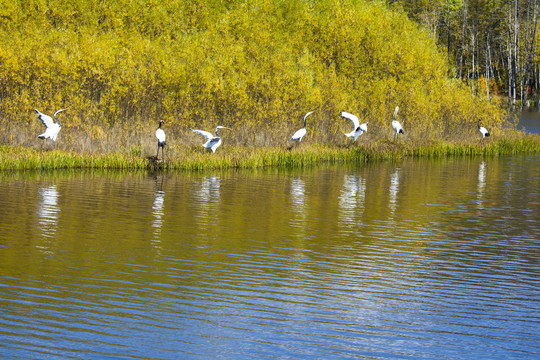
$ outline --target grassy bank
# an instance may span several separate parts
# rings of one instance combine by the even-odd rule
[[[166,169],[189,170],[276,167],[300,167],[323,163],[357,163],[381,160],[390,160],[413,157],[438,158],[452,156],[464,157],[481,155],[490,156],[526,154],[540,154],[540,136],[523,134],[512,132],[502,137],[468,141],[427,142],[412,144],[402,141],[396,143],[384,141],[360,143],[338,146],[303,143],[291,149],[284,147],[264,147],[252,148],[244,146],[228,146],[215,154],[210,153],[199,146],[189,146],[166,155],[166,162],[156,162],[137,151],[123,152],[113,152],[106,154],[83,154],[59,150],[43,150],[18,146],[0,146],[0,170],[90,168],[99,169],[150,169],[155,168]]]

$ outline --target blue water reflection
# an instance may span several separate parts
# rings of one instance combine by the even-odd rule
[[[330,359],[355,358],[460,358],[535,358],[540,356],[540,177],[540,156],[404,161],[355,167],[333,166],[291,171],[138,174],[98,173],[0,175],[0,358],[83,359],[271,358]]]
[[[525,132],[533,134],[540,134],[540,113],[536,110],[529,111],[523,111],[518,114],[518,124],[517,128]]]

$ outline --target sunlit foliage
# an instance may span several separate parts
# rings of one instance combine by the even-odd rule
[[[166,130],[171,138],[191,145],[200,141],[186,130],[195,126],[210,130],[219,124],[233,127],[227,140],[233,145],[282,146],[296,129],[300,128],[303,115],[308,111],[317,110],[308,123],[307,142],[341,144],[346,140],[342,132],[351,130],[349,122],[338,116],[344,110],[359,114],[362,121],[369,121],[373,141],[389,141],[392,136],[390,121],[395,106],[400,105],[399,118],[409,139],[473,136],[479,118],[496,134],[501,128],[504,117],[495,103],[488,104],[472,96],[457,80],[449,79],[446,61],[429,34],[399,11],[388,9],[384,3],[347,0],[306,1],[302,0],[216,0],[194,1],[118,0],[112,1],[74,0],[22,1],[0,0],[0,124],[3,143],[30,145],[39,143],[35,136],[42,127],[33,114],[34,107],[49,114],[60,108],[67,108],[58,142],[60,149],[83,152],[131,151],[133,146],[142,146],[145,154],[153,150],[153,129],[161,117],[166,120]],[[148,132],[150,139],[140,142],[132,139]]]

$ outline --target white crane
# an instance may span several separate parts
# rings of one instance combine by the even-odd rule
[[[395,141],[399,134],[399,133],[404,134],[404,131],[401,125],[396,119],[399,108],[399,106],[396,106],[393,118],[392,125],[393,128],[395,133],[394,136],[394,141]]]
[[[484,127],[480,125],[480,121],[482,120],[478,120],[478,128],[481,134],[482,134],[482,138],[489,137],[490,135],[489,131]]]
[[[164,148],[166,144],[166,136],[164,131],[161,127],[164,122],[162,118],[159,122],[159,125],[157,131],[156,129],[155,135],[158,141],[156,160],[157,161],[159,154],[159,150],[161,147],[162,151],[162,160],[164,160]]]
[[[309,112],[305,115],[303,120],[304,124],[304,127],[296,131],[290,139],[292,141],[296,141],[301,142],[302,138],[306,135],[306,119],[309,115],[313,113],[315,111],[310,111],[312,112]]]
[[[220,135],[219,137],[218,129],[230,129],[226,127],[222,126],[217,126],[215,130],[216,136],[213,135],[209,132],[203,130],[191,129],[194,132],[205,137],[208,140],[202,146],[206,148],[211,150],[214,154],[216,150],[221,144],[222,142]]]
[[[353,124],[354,130],[349,133],[345,133],[344,135],[352,139],[355,141],[365,132],[367,132],[367,128],[368,122],[361,124],[360,125],[358,117],[350,113],[345,112],[341,112],[341,116],[350,120]]]
[[[61,109],[55,112],[53,116],[56,120],[56,124],[51,117],[47,115],[40,112],[39,110],[35,109],[38,118],[46,127],[45,132],[37,136],[39,137],[37,138],[44,139],[50,138],[54,141],[56,141],[59,132],[61,128],[61,125],[56,115],[61,112],[67,109]]]

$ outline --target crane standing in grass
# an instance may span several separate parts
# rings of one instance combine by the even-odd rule
[[[478,120],[478,128],[481,134],[482,134],[482,138],[489,137],[490,135],[489,131],[484,127],[480,125],[481,120]]]
[[[399,108],[399,106],[396,106],[393,118],[392,125],[393,128],[395,133],[394,136],[394,142],[398,137],[399,133],[404,134],[404,131],[401,125],[396,119]]]
[[[358,117],[352,114],[345,112],[341,112],[341,116],[350,120],[353,124],[354,130],[349,133],[345,133],[344,135],[350,138],[354,141],[355,141],[365,132],[367,132],[367,128],[368,122],[361,124],[359,122]]]
[[[38,138],[43,139],[49,138],[55,142],[57,138],[59,132],[62,126],[61,126],[60,122],[56,116],[57,114],[66,110],[67,109],[61,109],[55,112],[53,116],[56,120],[56,124],[51,117],[47,115],[40,112],[39,110],[35,109],[38,118],[46,127],[45,132],[39,135],[38,134]]]
[[[164,148],[166,144],[166,136],[164,131],[161,127],[164,122],[162,118],[159,122],[159,125],[157,131],[156,129],[155,135],[158,141],[156,160],[157,162],[159,155],[159,150],[161,147],[162,151],[162,161],[164,161]]]
[[[309,115],[313,113],[315,111],[311,111],[306,114],[303,119],[304,127],[296,131],[290,139],[292,141],[296,141],[301,142],[302,138],[306,135],[306,119]]]
[[[202,146],[206,148],[211,150],[214,154],[216,150],[221,144],[222,142],[220,135],[219,137],[218,129],[230,129],[226,127],[222,126],[217,126],[215,130],[216,136],[213,135],[209,132],[203,130],[191,129],[194,132],[205,137],[208,140]]]

